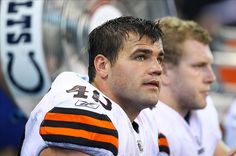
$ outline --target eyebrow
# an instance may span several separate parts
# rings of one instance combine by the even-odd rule
[[[135,50],[134,55],[136,53],[140,53],[151,54],[152,52],[152,51],[148,49],[139,48]],[[163,50],[159,52],[158,57],[161,57],[165,55],[165,52]]]
[[[152,53],[152,51],[148,49],[139,48],[135,50],[135,52],[139,52],[148,53],[146,54]]]

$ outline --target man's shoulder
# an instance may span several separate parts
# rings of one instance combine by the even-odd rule
[[[86,80],[88,80],[87,76],[78,74],[79,73],[73,72],[69,72],[69,71],[67,72],[63,72],[58,75],[54,80],[52,83],[51,88],[61,88],[65,86],[67,86],[74,83],[82,83],[89,82]]]
[[[77,73],[73,72],[64,72],[60,74],[56,77],[56,78],[52,84],[50,91],[52,95],[54,106],[57,107],[69,108],[82,109],[88,110],[92,112],[103,112],[102,109],[109,111],[112,109],[112,101],[101,92],[95,87]]]
[[[110,99],[106,97],[98,90],[88,82],[82,78],[79,74],[72,72],[64,72],[59,74],[53,82],[50,90],[39,104],[34,114],[37,115],[39,111],[44,113],[40,123],[39,129],[39,133],[43,140],[49,145],[73,149],[78,149],[82,151],[90,150],[95,151],[99,149],[106,152],[111,152],[115,155],[118,149],[118,132],[115,124],[117,124],[113,122],[113,116],[112,103]],[[88,148],[85,147],[92,147]]]
[[[154,121],[156,124],[158,128],[159,132],[160,132],[166,135],[167,138],[169,139],[173,138],[175,140],[184,136],[188,135],[186,131],[186,123],[182,116],[177,112],[166,104],[162,102],[159,101],[157,105],[152,110],[154,117]]]
[[[172,108],[166,104],[162,102],[159,101],[158,103],[153,109],[154,114],[158,123],[160,123],[160,125],[167,125],[167,126],[171,125],[173,126],[177,124],[176,120],[177,121],[182,121],[182,118],[179,113]],[[179,122],[178,122],[179,124],[181,123]]]

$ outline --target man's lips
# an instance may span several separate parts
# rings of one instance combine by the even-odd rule
[[[155,80],[151,80],[151,81],[146,82],[143,84],[147,86],[151,86],[155,87],[160,88],[160,84],[159,81]]]

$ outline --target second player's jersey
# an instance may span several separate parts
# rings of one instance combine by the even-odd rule
[[[235,140],[236,136],[236,97],[230,105],[225,115],[224,123],[225,133],[225,143],[231,148],[236,148],[236,138]]]
[[[57,77],[53,83],[50,90],[32,112],[26,125],[25,136],[21,151],[21,156],[38,156],[43,149],[49,146],[55,146],[69,149],[73,149],[96,156],[110,156],[114,155],[127,156],[137,156],[158,155],[158,132],[156,129],[150,128],[148,123],[144,121],[149,117],[142,113],[137,121],[132,124],[127,116],[121,107],[102,94],[101,92],[86,81],[81,79],[80,76],[75,73],[69,72],[64,72]],[[150,129],[154,130],[150,133]]]
[[[208,97],[207,101],[207,105],[204,109],[191,112],[191,115],[188,124],[186,121],[181,115],[167,105],[159,101],[157,105],[153,111],[155,112],[156,122],[158,126],[160,132],[165,134],[167,138],[169,144],[170,150],[170,155],[173,156],[213,156],[217,143],[220,141],[221,137],[217,113],[213,105],[212,101]]]

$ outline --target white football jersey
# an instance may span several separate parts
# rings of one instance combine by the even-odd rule
[[[167,105],[159,101],[155,108],[152,110],[155,112],[156,122],[158,126],[160,132],[165,134],[169,143],[170,153],[171,156],[213,156],[217,144],[221,138],[221,133],[219,125],[218,116],[215,108],[213,105],[212,101],[208,96],[207,103],[207,107],[201,110],[192,111],[189,119],[189,123],[178,113],[173,109]]]
[[[224,121],[225,135],[225,141],[227,145],[231,148],[236,148],[236,97],[230,105],[226,113]]]
[[[38,156],[43,149],[49,146],[54,146],[78,150],[82,152],[97,156],[110,156],[114,155],[125,156],[153,156],[158,155],[158,131],[153,129],[154,130],[151,134],[148,130],[152,129],[146,121],[150,117],[142,113],[136,122],[131,123],[128,117],[121,107],[102,94],[101,92],[89,83],[81,78],[77,73],[69,72],[64,72],[58,76],[52,84],[51,88],[32,112],[26,125],[24,141],[21,150],[21,156]]]

